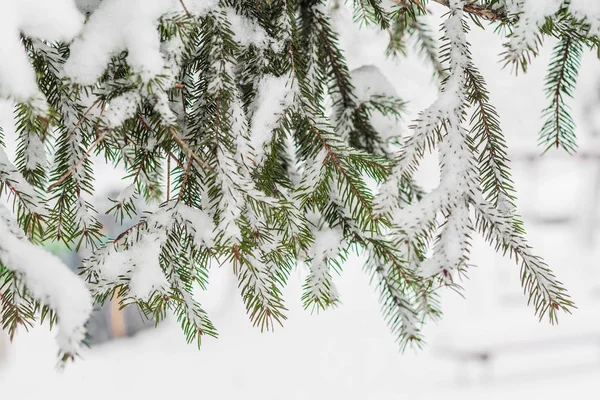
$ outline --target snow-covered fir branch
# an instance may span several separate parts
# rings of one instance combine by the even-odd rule
[[[467,36],[470,22],[489,21],[498,32],[506,32],[505,61],[523,71],[549,36],[559,40],[545,83],[549,103],[541,143],[574,151],[576,138],[567,98],[573,94],[583,51],[599,49],[600,11],[595,3],[582,0],[434,0],[352,1],[357,22],[375,26],[391,35],[388,53],[399,58],[413,47],[430,64],[442,90],[438,98],[421,113],[404,139],[405,99],[399,99],[384,74],[372,65],[349,70],[327,1],[274,0],[251,2],[203,0],[7,0],[0,3],[0,96],[15,102],[18,141],[13,158],[0,142],[0,196],[15,205],[12,212],[0,205],[0,298],[2,325],[12,330],[46,317],[59,325],[59,344],[66,355],[78,354],[92,295],[99,304],[114,297],[161,321],[169,310],[175,313],[189,342],[218,334],[193,289],[206,287],[210,265],[225,265],[238,279],[240,293],[253,324],[270,330],[287,319],[283,292],[292,270],[300,264],[308,268],[302,299],[306,309],[321,310],[338,303],[335,275],[354,251],[367,257],[364,268],[381,296],[382,313],[401,346],[422,343],[422,323],[440,316],[438,292],[448,285],[456,289],[467,270],[471,234],[479,231],[496,249],[518,259],[524,288],[538,315],[556,319],[557,310],[569,311],[573,304],[555,275],[527,244],[522,224],[515,211],[515,197],[501,124],[481,74],[474,65]],[[96,210],[93,204],[96,155],[125,170],[126,188],[112,198],[109,210]],[[47,256],[38,246],[57,241],[87,251],[82,270],[88,289],[50,255],[47,270],[39,267],[38,259]],[[426,152],[437,151],[441,182],[433,191],[423,191],[415,174]],[[97,212],[111,214],[118,222],[131,217],[135,222],[112,237],[105,237]],[[428,6],[447,8],[440,45],[429,29]],[[137,203],[152,204],[155,211],[143,214]],[[381,130],[377,118],[387,118],[392,122]]]

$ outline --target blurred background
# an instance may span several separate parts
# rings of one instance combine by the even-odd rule
[[[362,267],[362,259],[353,257],[336,280],[342,302],[340,307],[314,316],[302,309],[300,298],[305,271],[294,271],[286,295],[289,312],[285,327],[262,334],[248,321],[231,272],[226,267],[212,269],[208,291],[197,294],[220,332],[220,339],[204,339],[201,350],[187,344],[176,321],[169,319],[156,329],[139,329],[137,335],[105,341],[87,350],[79,360],[61,372],[55,371],[57,348],[47,326],[19,332],[10,345],[0,331],[0,398],[127,399],[188,396],[221,399],[371,399],[397,397],[424,399],[444,397],[450,399],[504,399],[507,394],[514,399],[560,399],[568,395],[580,398],[596,391],[600,372],[600,231],[600,62],[595,54],[586,54],[572,106],[578,129],[579,152],[572,156],[553,150],[542,156],[536,138],[542,125],[541,112],[545,105],[543,82],[553,42],[547,42],[541,55],[531,65],[528,74],[516,76],[500,66],[501,38],[475,27],[469,35],[475,62],[487,80],[493,104],[497,107],[507,139],[519,204],[531,244],[547,262],[568,289],[578,308],[572,315],[560,315],[558,327],[536,319],[521,290],[518,266],[489,247],[480,237],[474,237],[469,280],[464,282],[464,298],[453,292],[444,293],[442,300],[444,316],[440,323],[426,326],[427,345],[422,349],[400,352],[380,313],[377,295]],[[409,46],[409,56],[395,60],[384,58],[388,35],[353,24],[351,12],[341,7],[334,16],[351,69],[371,64],[380,68],[402,99],[410,101],[406,122],[388,127],[406,133],[411,120],[434,100],[438,91],[429,68]],[[98,161],[97,187],[101,194],[125,187],[117,170]],[[437,161],[434,154],[426,159],[419,173],[421,182],[430,189],[437,185]],[[0,107],[0,120],[6,132],[9,151],[12,128],[10,105]],[[443,9],[433,6],[432,28],[436,31]]]

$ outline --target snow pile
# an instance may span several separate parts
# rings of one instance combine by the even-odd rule
[[[112,100],[108,106],[104,116],[108,128],[116,128],[123,124],[128,119],[134,116],[137,110],[138,105],[141,103],[141,98],[139,94],[134,92],[128,92]]]
[[[561,7],[563,0],[511,0],[507,1],[509,10],[513,13],[520,12],[519,19],[514,26],[508,45],[509,50],[508,57],[511,61],[517,62],[521,59],[524,53],[530,49],[537,50],[538,34],[539,29],[544,23],[546,18],[555,14]]]
[[[391,83],[378,67],[371,65],[365,65],[351,71],[351,76],[354,87],[354,93],[360,103],[371,101],[374,96],[385,96],[396,97],[397,94]]]
[[[130,250],[127,251],[129,259],[127,264],[135,266],[131,277],[129,288],[130,293],[134,298],[141,299],[149,299],[154,292],[164,293],[169,286],[168,282],[159,262],[162,246],[166,240],[166,236],[161,232],[154,232],[147,235]]]
[[[235,9],[228,9],[227,16],[228,20],[230,23],[236,39],[241,45],[246,46],[252,45],[263,49],[269,46],[269,36],[264,29],[249,19],[236,14]]]
[[[592,35],[596,35],[600,36],[600,1],[580,0],[571,0],[569,7],[570,10],[575,17],[586,21],[590,26],[590,32]]]
[[[159,74],[164,67],[164,63],[160,50],[160,39],[157,30],[159,18],[173,8],[175,3],[171,0],[104,0],[92,14],[85,26],[81,35],[73,43],[71,47],[71,55],[65,66],[66,73],[79,83],[89,85],[94,84],[104,71],[111,57],[124,50],[128,50],[127,61],[134,70],[139,73],[145,83]]]
[[[92,310],[92,301],[91,296],[84,282],[67,267],[60,259],[28,241],[20,228],[13,219],[12,214],[0,204],[0,262],[10,270],[15,272],[18,279],[24,283],[33,298],[51,307],[58,315],[59,332],[57,339],[60,348],[64,353],[73,355],[78,353],[81,343],[85,336],[85,324]]]
[[[277,128],[279,122],[284,116],[285,110],[292,105],[296,88],[288,83],[287,77],[276,77],[269,74],[261,80],[258,86],[258,95],[255,103],[256,109],[253,115],[252,120],[251,138],[250,142],[256,153],[256,161],[260,166],[266,157],[264,146],[271,141],[273,134],[273,130]]]
[[[42,199],[37,194],[34,188],[25,180],[23,176],[10,161],[4,149],[0,146],[0,184],[6,185],[10,190],[14,194],[22,200],[21,203],[28,209],[26,210],[33,214],[44,215],[44,207]]]
[[[34,73],[20,39],[20,33],[33,38],[38,38],[50,41],[70,41],[78,34],[83,25],[83,17],[77,9],[73,0],[1,0],[0,5],[0,60],[0,97],[14,96],[19,102],[40,96],[36,82]]]

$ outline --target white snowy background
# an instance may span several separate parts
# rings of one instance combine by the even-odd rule
[[[199,295],[220,332],[220,339],[205,339],[201,350],[187,344],[175,320],[131,338],[118,340],[86,350],[82,358],[59,373],[55,369],[57,349],[53,333],[45,327],[19,333],[8,349],[6,361],[0,363],[0,399],[85,399],[200,398],[223,399],[367,399],[394,398],[421,399],[533,399],[594,398],[600,373],[600,243],[599,228],[600,178],[600,62],[594,54],[586,54],[573,107],[581,152],[574,158],[553,150],[541,158],[536,142],[544,106],[543,81],[552,43],[546,43],[545,51],[533,62],[527,75],[515,76],[500,66],[501,41],[495,34],[474,27],[469,37],[476,62],[487,79],[492,99],[500,114],[509,145],[520,208],[533,246],[555,271],[579,307],[572,316],[560,315],[559,327],[537,321],[520,288],[518,266],[494,252],[481,238],[475,236],[469,280],[465,282],[464,299],[452,291],[443,295],[443,320],[426,328],[427,345],[421,350],[400,352],[379,311],[377,295],[357,258],[350,260],[336,281],[342,300],[341,307],[313,316],[302,309],[300,298],[304,271],[295,271],[287,290],[288,322],[274,333],[261,333],[248,322],[230,270],[212,269],[209,290]],[[341,10],[336,21],[351,69],[372,63],[380,68],[402,98],[410,101],[407,122],[395,128],[405,130],[411,120],[434,100],[437,90],[430,71],[416,55],[394,61],[383,57],[388,35],[352,25],[350,13]],[[493,356],[489,363],[462,362],[443,351],[449,349],[491,349]],[[420,171],[426,187],[435,187],[437,164],[432,155]],[[106,165],[97,176],[99,189],[110,188],[120,176]],[[0,119],[10,138],[11,124],[10,109],[3,104]],[[441,8],[431,7],[440,16]]]

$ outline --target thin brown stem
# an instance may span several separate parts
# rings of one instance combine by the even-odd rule
[[[147,225],[147,221],[146,220],[142,220],[137,223],[124,231],[120,234],[113,240],[112,239],[112,244],[116,244],[127,235],[133,231],[133,230],[141,228],[143,225]]]
[[[507,20],[508,16],[505,10],[501,8],[495,9],[490,7],[472,2],[464,5],[464,11],[490,21],[503,21]],[[424,10],[426,9],[422,2],[418,0],[392,0],[396,3],[404,7],[410,7],[415,5]],[[432,1],[450,8],[450,0],[430,0]]]
[[[192,163],[190,158],[188,162],[180,189],[178,196],[178,200],[176,201],[180,201],[182,199],[184,191],[188,181]]]
[[[105,137],[109,130],[104,130],[98,138],[86,152],[82,158],[66,172],[60,177],[60,179],[53,184],[48,188],[49,192],[55,188],[65,181],[69,176],[73,174],[90,155],[93,150],[103,141]]]
[[[168,155],[175,161],[182,170],[185,169],[184,165],[178,160],[172,152],[168,151],[167,150]],[[149,131],[147,132],[152,132],[151,128],[143,118],[139,115],[138,114],[138,119],[142,125]],[[127,139],[129,140],[136,146],[138,145],[131,138]]]
[[[87,109],[78,121],[67,138],[66,140],[69,141],[75,133],[89,113],[90,113],[92,109],[98,105],[102,100],[103,99],[99,98]]]
[[[200,159],[198,155],[192,151],[190,147],[178,136],[176,131],[172,128],[169,128],[169,131],[177,143],[196,161],[201,165],[210,171],[212,171],[212,167],[204,161]]]
[[[187,16],[192,16],[190,12],[186,6],[183,0],[179,0],[179,1]]]
[[[170,172],[171,171],[170,162],[171,158],[167,158],[167,178],[166,176],[167,182],[166,201],[168,202],[170,199],[170,183],[171,185]]]

